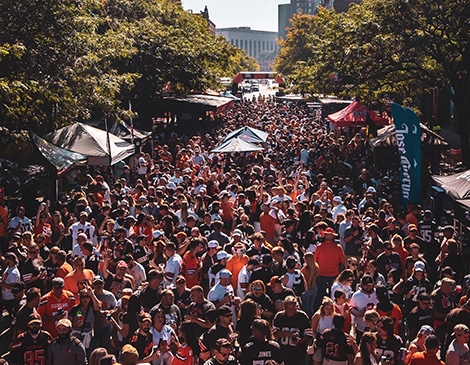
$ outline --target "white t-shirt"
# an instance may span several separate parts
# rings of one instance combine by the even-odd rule
[[[13,229],[18,232],[23,233],[27,231],[33,231],[31,224],[31,221],[26,216],[22,219],[18,216],[14,216],[10,221],[8,227],[8,229]]]
[[[350,303],[351,307],[364,312],[368,309],[373,309],[378,302],[376,295],[375,288],[373,293],[369,295],[362,292],[362,290],[355,292],[351,299]],[[363,332],[365,330],[366,326],[365,322],[364,317],[356,317],[356,327],[359,331]]]
[[[96,239],[95,230],[94,226],[87,222],[83,225],[79,222],[76,222],[70,226],[70,230],[72,234],[73,243],[73,247],[77,245],[77,241],[76,241],[78,234],[83,233],[87,235],[88,240],[90,240],[93,244],[95,247],[97,244]]]
[[[147,172],[147,163],[144,157],[139,157],[138,162],[138,175],[145,175]]]
[[[237,296],[241,298],[241,302],[245,299],[245,295],[242,290],[242,288],[246,290],[248,289],[249,283],[251,276],[251,274],[247,269],[245,265],[240,271],[238,277],[237,292]]]
[[[219,302],[223,300],[226,295],[227,295],[233,298],[234,296],[234,291],[232,285],[224,286],[222,286],[219,281],[209,292],[208,295],[208,300],[212,302]],[[232,321],[235,325],[236,321],[236,315],[235,306],[231,304],[226,304],[231,307],[232,313]]]
[[[176,254],[169,258],[166,264],[165,271],[165,273],[170,273],[174,274],[172,280],[170,281],[165,277],[164,283],[166,288],[167,287],[174,286],[176,277],[179,275],[181,269],[182,261],[183,261],[180,255]]]
[[[21,276],[19,271],[17,267],[13,265],[13,267],[6,269],[3,275],[2,280],[5,284],[7,284],[11,285],[20,281]],[[11,293],[11,289],[7,289],[3,288],[2,291],[2,295],[4,300],[13,300],[14,298],[13,294]]]
[[[134,278],[135,283],[135,287],[138,288],[141,284],[142,282],[146,281],[146,274],[145,270],[143,266],[137,262],[135,262],[136,266],[134,268],[130,269],[130,273]]]

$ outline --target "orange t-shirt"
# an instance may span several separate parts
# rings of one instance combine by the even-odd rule
[[[225,221],[231,221],[233,218],[233,214],[232,210],[233,208],[233,204],[232,202],[226,203],[227,202],[223,202],[221,203],[222,215],[222,219]]]
[[[186,279],[186,284],[188,288],[192,288],[194,286],[199,284],[199,275],[195,275],[195,273],[199,267],[199,261],[195,255],[194,255],[189,251],[184,254],[183,259],[182,271],[183,275]],[[192,278],[190,275],[194,275]]]
[[[238,289],[238,277],[239,273],[244,266],[248,263],[249,258],[245,253],[240,260],[236,255],[234,255],[227,261],[226,268],[228,270],[232,273],[232,287],[233,287],[235,291],[237,287]]]
[[[317,246],[314,256],[315,260],[318,264],[319,268],[319,276],[326,276],[331,277],[339,275],[339,263],[345,264],[345,257],[344,252],[340,245],[335,243],[331,241],[326,241]]]
[[[260,216],[260,222],[261,230],[265,231],[266,233],[266,240],[272,240],[276,235],[275,227],[276,219],[271,216],[267,213],[263,212]]]
[[[401,323],[402,319],[402,312],[398,305],[394,303],[393,302],[393,307],[391,311],[387,312],[384,312],[376,308],[377,312],[382,316],[386,316],[392,318],[394,322],[394,332],[397,336],[398,334],[398,326],[400,321]]]
[[[86,280],[91,287],[93,281],[94,275],[93,271],[88,269],[84,269],[82,274],[79,274],[75,271],[72,272],[66,275],[64,279],[65,283],[64,289],[70,291],[75,294],[78,294],[83,287],[82,283]]]
[[[73,270],[72,266],[66,262],[62,265],[61,265],[57,271],[55,276],[58,277],[65,279],[65,276],[72,272]]]
[[[52,291],[46,294],[41,298],[37,311],[41,316],[54,316],[58,314],[59,308],[62,308],[65,313],[65,317],[63,318],[68,318],[68,313],[72,307],[76,304],[75,297],[73,293],[64,289],[60,298],[58,298],[54,295]],[[57,321],[47,321],[43,319],[43,329],[49,332],[53,338],[57,337],[57,332],[56,327]]]
[[[7,235],[8,219],[8,213],[7,209],[0,205],[0,237],[6,236]]]

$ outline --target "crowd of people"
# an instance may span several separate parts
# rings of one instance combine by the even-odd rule
[[[466,300],[470,282],[462,257],[460,244],[452,226],[438,227],[431,211],[413,203],[402,209],[398,165],[383,166],[369,148],[366,128],[333,130],[308,108],[262,100],[239,104],[213,122],[212,128],[189,135],[165,132],[157,136],[157,146],[152,153],[140,153],[132,164],[122,166],[112,183],[98,168],[73,174],[73,189],[58,201],[43,200],[33,212],[31,205],[0,206],[1,286],[3,311],[2,323],[8,321],[0,346],[4,348],[3,362],[34,365],[113,364],[236,365],[381,364],[469,364],[470,299]],[[210,152],[225,134],[245,125],[270,133],[263,152],[224,154]]]

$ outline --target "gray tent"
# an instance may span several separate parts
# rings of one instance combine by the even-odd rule
[[[45,136],[48,141],[62,148],[83,154],[88,156],[88,164],[93,165],[113,165],[134,154],[134,146],[109,132],[109,149],[107,139],[108,137],[106,132],[100,129],[81,123],[75,123],[75,124],[62,128]]]
[[[243,152],[247,152],[260,151],[264,149],[259,146],[252,143],[246,141],[238,137],[227,140],[220,145],[212,150],[211,152],[222,153]]]
[[[393,124],[380,129],[379,129],[377,133],[377,137],[370,140],[370,144],[372,148],[389,147],[397,147],[397,141],[396,136],[395,127]],[[442,137],[432,131],[422,124],[420,124],[421,128],[421,135],[422,147],[425,149],[448,149],[449,145],[447,141]]]
[[[245,141],[253,143],[262,143],[266,142],[269,135],[269,133],[256,129],[251,127],[245,126],[228,134],[223,140],[222,142],[228,141],[233,138],[239,138]]]

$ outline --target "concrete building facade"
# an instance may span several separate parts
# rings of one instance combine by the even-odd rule
[[[278,33],[276,32],[253,30],[249,27],[232,27],[228,28],[216,28],[216,34],[224,36],[232,45],[246,51],[249,56],[256,58],[261,52],[266,51],[271,52],[277,50],[277,43]]]

